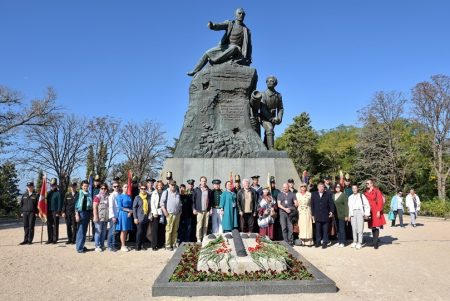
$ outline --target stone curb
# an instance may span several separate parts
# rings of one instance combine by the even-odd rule
[[[313,276],[315,280],[287,280],[251,281],[198,282],[168,282],[180,260],[186,245],[185,243],[177,249],[175,253],[155,281],[152,287],[152,297],[165,296],[178,296],[182,297],[193,296],[239,296],[269,294],[287,294],[310,293],[334,293],[338,291],[335,282],[328,277],[308,261],[294,249],[284,242],[281,243],[287,247],[289,252],[301,262]]]

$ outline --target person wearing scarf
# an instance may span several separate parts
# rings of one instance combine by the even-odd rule
[[[146,189],[147,189],[146,183],[140,183],[140,189],[139,193],[135,198],[133,202],[133,216],[134,222],[137,226],[136,247],[136,251],[140,251],[142,248],[146,249],[144,245],[144,240],[147,232],[147,228],[149,223],[149,218],[150,212],[149,207],[150,197],[147,193]]]
[[[75,218],[78,225],[78,229],[76,237],[76,251],[79,253],[83,253],[87,251],[87,248],[85,247],[86,235],[89,222],[92,212],[92,206],[93,202],[88,189],[90,184],[86,181],[83,181],[81,187],[79,194],[78,200],[76,201],[75,210]]]
[[[102,252],[104,248],[104,242],[106,238],[106,231],[107,225],[109,218],[109,208],[108,191],[108,187],[106,184],[102,184],[99,193],[94,197],[93,204],[93,221],[95,225],[95,252]]]

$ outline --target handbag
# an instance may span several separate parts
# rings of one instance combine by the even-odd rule
[[[364,208],[364,204],[361,192],[360,194],[361,204],[362,204],[363,216],[365,221],[370,221],[372,219],[371,215],[367,216],[365,215]]]
[[[388,219],[391,221],[395,220],[395,216],[393,211],[391,210],[390,212],[389,210]]]

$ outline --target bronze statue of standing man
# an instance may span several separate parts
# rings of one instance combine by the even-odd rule
[[[238,64],[249,66],[251,63],[251,54],[252,50],[251,43],[251,36],[250,31],[243,22],[245,17],[245,12],[242,8],[238,8],[235,13],[235,21],[226,21],[222,23],[214,23],[210,21],[208,23],[208,28],[215,31],[222,30],[227,30],[221,40],[219,45],[206,51],[196,66],[192,71],[187,73],[187,75],[192,76],[201,70],[208,62],[211,64],[220,64],[232,60]]]
[[[269,150],[274,149],[274,127],[282,122],[283,112],[284,112],[282,98],[281,94],[275,90],[275,88],[278,82],[276,76],[270,76],[266,79],[267,89],[262,94],[261,104],[260,111],[260,115],[261,123],[265,131],[264,139],[264,143]]]

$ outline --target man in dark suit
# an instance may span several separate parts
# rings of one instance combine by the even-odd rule
[[[322,240],[322,248],[325,249],[328,243],[328,234],[329,220],[333,215],[335,208],[333,200],[331,193],[325,190],[325,186],[323,182],[318,182],[318,191],[312,192],[311,199],[311,206],[313,219],[313,223],[315,223],[316,233],[316,248],[320,246]]]

